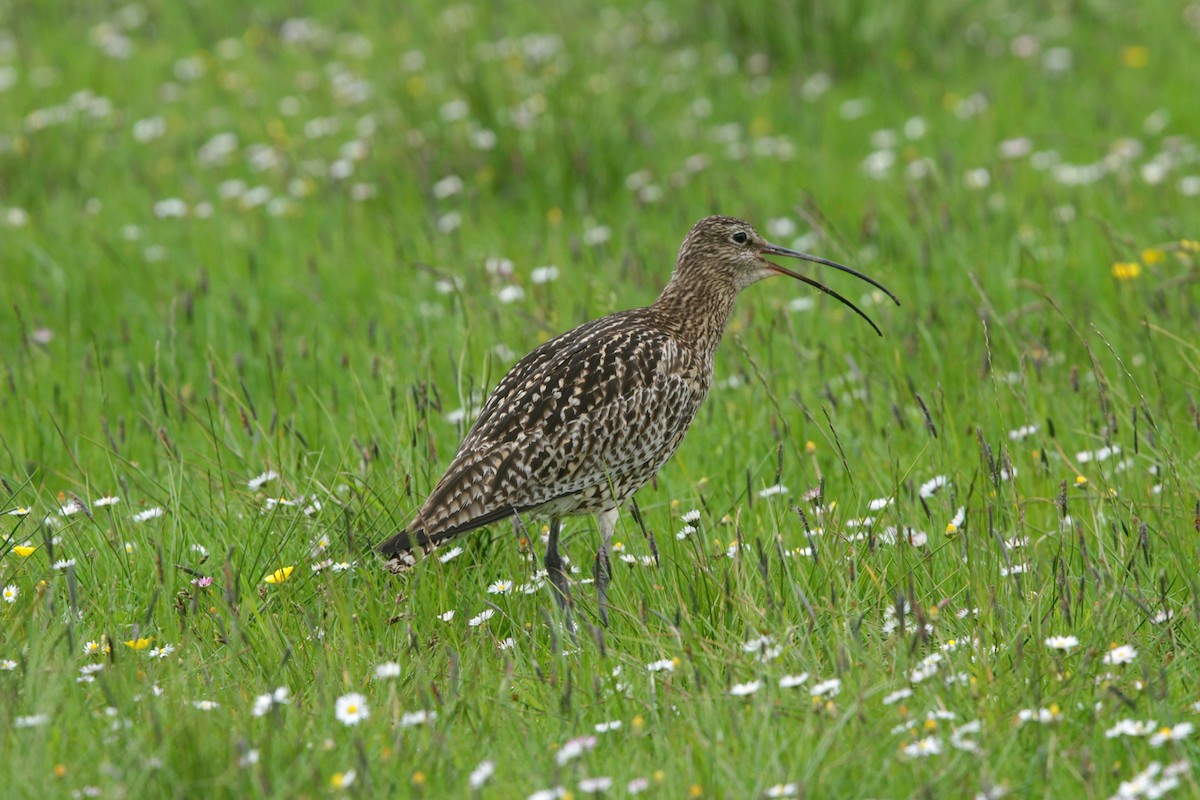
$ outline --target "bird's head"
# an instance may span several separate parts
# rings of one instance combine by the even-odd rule
[[[676,270],[677,278],[688,281],[718,282],[739,291],[760,280],[776,275],[787,275],[834,297],[867,320],[879,334],[879,329],[871,319],[853,303],[826,285],[769,261],[770,256],[794,258],[833,267],[853,275],[881,290],[899,305],[896,296],[880,283],[858,271],[826,259],[769,243],[748,223],[732,217],[711,216],[698,221],[686,236],[679,252]]]

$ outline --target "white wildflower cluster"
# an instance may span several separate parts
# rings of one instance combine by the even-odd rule
[[[256,697],[252,710],[252,715],[256,717],[261,717],[266,715],[274,709],[279,708],[290,702],[290,690],[285,685],[277,688],[272,692],[261,694]]]
[[[1116,793],[1109,800],[1136,800],[1143,797],[1152,800],[1162,797],[1180,785],[1180,777],[1190,772],[1190,763],[1181,760],[1165,767],[1156,761],[1149,764],[1147,768],[1130,779],[1121,783]]]
[[[1057,722],[1062,719],[1062,713],[1060,708],[1055,703],[1050,706],[1045,708],[1031,709],[1023,709],[1018,712],[1017,717],[1018,723],[1023,724],[1032,722],[1044,724],[1049,724]]]
[[[742,646],[743,652],[755,654],[760,662],[765,662],[777,659],[783,652],[783,647],[775,643],[774,638],[768,635],[761,635],[747,640]]]

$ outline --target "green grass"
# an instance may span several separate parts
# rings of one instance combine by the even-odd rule
[[[1,607],[0,756],[7,796],[197,797],[468,796],[471,770],[496,762],[482,795],[520,798],[558,785],[579,798],[583,778],[610,776],[616,797],[642,777],[652,797],[760,797],[784,782],[806,797],[964,797],[999,786],[1020,797],[1110,797],[1139,771],[1195,757],[1200,736],[1164,745],[1104,735],[1120,719],[1197,723],[1200,499],[1200,338],[1197,334],[1200,22],[1195,4],[815,3],[796,7],[698,0],[665,4],[289,5],[286,13],[228,2],[81,8],[67,3],[0,2],[0,511],[30,510],[0,517],[0,584],[20,593]],[[597,630],[592,586],[575,585],[580,641],[564,637],[549,592],[487,594],[492,581],[532,579],[542,521],[498,525],[463,540],[464,554],[397,578],[384,573],[370,548],[409,519],[452,456],[469,410],[524,351],[589,318],[653,300],[688,226],[709,212],[742,216],[780,240],[859,267],[897,292],[901,308],[864,297],[885,338],[826,297],[794,310],[813,291],[778,279],[745,292],[717,360],[716,387],[679,453],[635,499],[661,559],[655,567],[615,563],[612,627]],[[565,550],[588,574],[596,538],[593,521],[568,522]],[[651,553],[644,530],[625,512],[616,535],[629,555]],[[337,697],[363,693],[371,716],[349,727],[334,716]],[[254,698],[283,685],[291,702],[255,718]],[[590,734],[595,748],[559,765],[565,743]],[[953,730],[978,720],[974,750],[952,746]],[[895,161],[878,179],[862,165],[876,150]],[[915,758],[903,748],[936,736],[941,754]],[[1120,643],[1139,652],[1127,666],[1102,661]],[[1005,158],[1000,143],[1024,137],[1031,151]],[[1175,796],[1200,795],[1192,774],[1180,774]],[[675,538],[690,509],[701,513],[691,538]],[[841,692],[814,699],[813,686],[836,677]],[[917,489],[936,474],[948,484],[927,499]],[[821,274],[857,301],[864,286]],[[1018,722],[1027,709],[1047,709],[1054,722]],[[488,259],[511,259],[513,277],[493,275]],[[1078,637],[1069,653],[1044,644],[1053,635]],[[554,264],[558,280],[534,284],[533,269]],[[84,655],[84,642],[108,639],[111,654]],[[395,661],[400,677],[376,679],[375,666]],[[447,196],[434,185],[452,174],[463,187]],[[247,481],[268,469],[281,476],[252,490]],[[769,635],[771,659],[744,645]],[[511,304],[496,294],[509,283],[525,289]],[[437,719],[407,726],[402,715],[422,711]],[[326,557],[352,569],[312,571]],[[89,511],[59,515],[77,497]],[[1078,454],[1120,448],[1104,461]]]

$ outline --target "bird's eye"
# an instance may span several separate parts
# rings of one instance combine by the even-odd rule
[[[738,231],[732,235],[732,241],[740,245],[745,245],[748,241],[748,235],[743,231]]]

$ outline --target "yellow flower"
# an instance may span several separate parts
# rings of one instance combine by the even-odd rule
[[[1180,243],[1180,248],[1185,252],[1200,252],[1200,242],[1193,240],[1182,240]]]
[[[1113,277],[1120,281],[1127,281],[1135,279],[1140,276],[1142,270],[1140,262],[1117,262],[1112,265],[1111,273]]]
[[[19,546],[14,546],[12,552],[16,553],[19,557],[25,558],[31,555],[36,551],[37,547],[28,545],[17,545]]]
[[[563,213],[561,209],[557,207],[552,207],[547,212],[547,221],[552,225],[557,225],[561,223],[563,219]]]
[[[1075,480],[1076,486],[1082,486],[1087,485],[1088,481],[1086,477],[1082,475],[1077,475]]]
[[[1134,45],[1121,48],[1121,60],[1124,66],[1133,69],[1140,69],[1146,66],[1148,62],[1148,48],[1140,45]]]
[[[957,526],[953,522],[947,523],[945,531],[946,535],[951,535],[955,534],[958,530]]]
[[[412,783],[419,786],[424,784],[426,780],[425,774],[421,771],[416,771],[412,776]]]
[[[336,789],[347,788],[354,783],[357,773],[353,770],[349,770],[345,772],[338,772],[333,774],[330,779],[330,783],[331,787]]]
[[[128,640],[124,642],[127,646],[135,650],[141,650],[147,648],[153,640],[154,636],[145,637]]]
[[[808,454],[814,454],[817,450],[817,446],[815,442],[811,440],[807,440],[805,444],[805,452]]]
[[[287,580],[294,571],[294,566],[287,566],[267,575],[263,579],[266,584],[278,584]]]
[[[1142,251],[1141,256],[1141,260],[1145,265],[1150,266],[1162,262],[1165,257],[1164,251],[1154,248],[1147,248]]]

